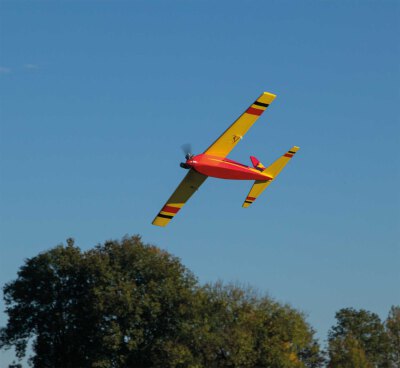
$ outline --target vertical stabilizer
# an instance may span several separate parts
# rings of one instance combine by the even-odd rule
[[[265,167],[256,157],[252,156],[250,156],[250,159],[252,163],[254,168],[259,170],[262,171],[266,168]]]

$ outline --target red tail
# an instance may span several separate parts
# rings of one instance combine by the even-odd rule
[[[256,157],[252,156],[250,156],[250,158],[254,168],[260,171],[263,171],[265,168],[262,164]]]
[[[258,164],[260,164],[260,162],[256,157],[252,156],[250,156],[250,158],[254,168],[257,168]]]

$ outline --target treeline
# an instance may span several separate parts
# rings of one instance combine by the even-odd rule
[[[19,359],[24,358],[30,341],[33,354],[29,361],[35,367],[79,368],[140,367],[270,367],[274,368],[321,367],[400,367],[400,307],[392,307],[386,321],[382,322],[376,314],[364,310],[342,309],[336,315],[336,325],[329,331],[327,351],[322,351],[311,327],[302,313],[248,288],[220,283],[201,285],[193,274],[180,263],[179,259],[152,245],[144,244],[138,235],[117,241],[109,241],[83,253],[69,238],[66,246],[61,245],[27,260],[18,273],[17,279],[3,287],[8,323],[0,332],[0,347],[6,349],[13,347]],[[9,367],[19,367],[21,363],[15,362]]]

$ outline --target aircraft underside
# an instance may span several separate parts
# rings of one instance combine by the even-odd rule
[[[258,170],[229,159],[201,154],[196,156],[195,156],[186,162],[187,165],[203,175],[224,179],[239,180],[269,180],[269,177]]]

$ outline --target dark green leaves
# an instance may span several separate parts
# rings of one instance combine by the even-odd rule
[[[337,324],[330,329],[329,336],[329,354],[330,360],[329,367],[336,368],[378,367],[382,368],[387,367],[398,367],[399,360],[400,338],[400,320],[399,307],[393,307],[385,324],[383,324],[377,314],[362,309],[358,310],[351,308],[342,309],[336,313]]]
[[[67,246],[58,246],[26,261],[19,271],[17,279],[4,286],[4,295],[9,318],[7,326],[1,330],[0,347],[15,347],[19,356],[24,356],[28,340],[33,342],[32,364],[36,367],[78,368],[93,367],[269,367],[280,368],[320,366],[321,355],[312,330],[301,313],[288,306],[280,304],[247,288],[231,285],[216,284],[200,286],[192,273],[183,266],[178,259],[154,246],[144,244],[138,235],[118,241],[108,241],[84,253],[76,247],[72,239],[68,239]]]

